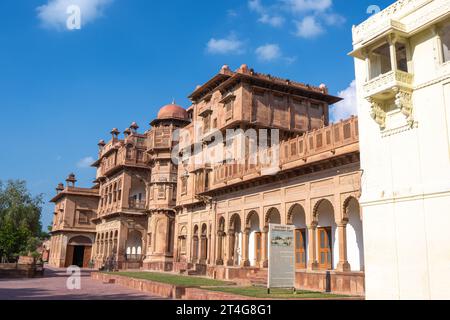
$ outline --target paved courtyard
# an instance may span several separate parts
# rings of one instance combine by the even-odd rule
[[[44,278],[26,279],[0,279],[0,300],[153,300],[162,298],[113,284],[107,284],[90,279],[90,271],[82,271],[81,282],[81,290],[68,290],[66,284],[68,277],[65,269],[51,269],[47,267]]]

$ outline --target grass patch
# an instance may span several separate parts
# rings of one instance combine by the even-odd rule
[[[177,275],[165,273],[147,272],[118,272],[114,273],[106,273],[112,275],[116,275],[139,279],[147,280],[161,283],[173,285],[191,287],[197,287],[224,286],[233,285],[233,283],[205,278],[189,276]]]
[[[208,288],[208,290],[234,294],[256,298],[260,298],[265,299],[265,298],[274,299],[301,299],[305,298],[326,299],[334,299],[343,298],[349,296],[341,295],[329,294],[325,293],[308,291],[298,291],[294,294],[292,290],[286,289],[271,289],[271,295],[267,294],[267,288],[257,287],[224,287]]]

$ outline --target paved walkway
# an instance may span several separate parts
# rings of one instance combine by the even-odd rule
[[[44,278],[24,279],[0,279],[0,300],[153,300],[162,298],[113,284],[105,284],[99,281],[92,280],[90,277],[90,271],[82,270],[81,283],[81,290],[68,290],[66,284],[68,277],[65,269],[53,269],[46,267]]]

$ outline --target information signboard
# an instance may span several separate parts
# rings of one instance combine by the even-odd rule
[[[273,288],[295,288],[295,248],[294,239],[295,227],[291,225],[287,225],[269,224],[268,249],[268,289]]]

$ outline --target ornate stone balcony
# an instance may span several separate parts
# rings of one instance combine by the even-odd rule
[[[133,198],[130,198],[128,204],[129,202],[129,208],[132,209],[145,210],[146,208],[146,201],[142,200],[137,200]]]
[[[101,162],[101,166],[99,172],[100,176],[105,176],[120,168],[124,166],[132,167],[147,168],[147,155],[141,150],[134,149],[127,151],[125,147],[121,147],[118,152],[117,157],[115,161],[107,160]]]
[[[412,91],[413,88],[414,76],[413,74],[405,72],[398,70],[394,71],[391,71],[384,74],[378,76],[373,79],[369,80],[364,86],[364,94],[365,98],[385,99],[395,95],[395,88],[402,89],[406,89],[406,91]]]

